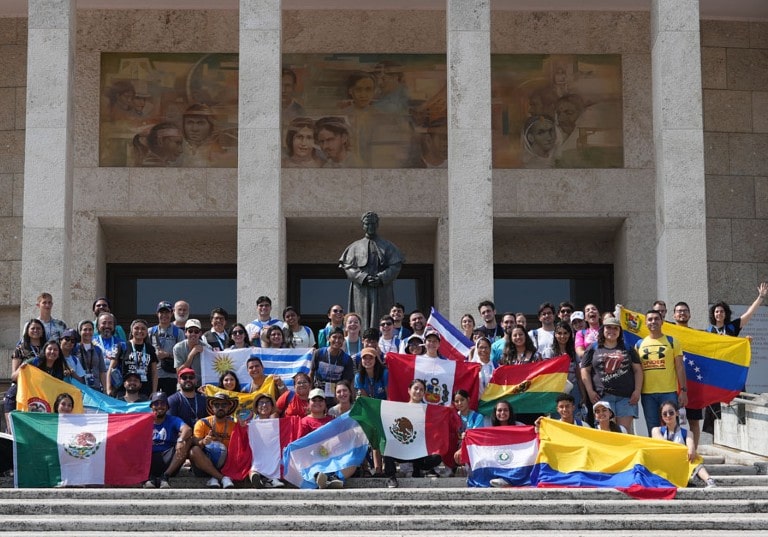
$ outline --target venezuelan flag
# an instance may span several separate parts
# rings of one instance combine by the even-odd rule
[[[534,363],[526,364],[501,366],[495,370],[490,381],[480,399],[479,410],[484,415],[492,414],[494,405],[501,400],[507,400],[513,408],[515,413],[547,413],[555,411],[555,400],[556,394],[562,392],[565,387],[570,361],[568,356],[564,355],[552,359]]]
[[[638,498],[670,499],[675,497],[677,487],[686,487],[689,476],[689,467],[686,447],[677,443],[626,434],[601,431],[546,418],[540,422],[539,435],[539,450],[531,477],[532,484],[541,487],[585,487],[614,488]]]
[[[684,354],[688,393],[688,408],[703,408],[710,404],[718,402],[728,403],[740,393],[746,382],[751,360],[751,347],[748,339],[714,334],[680,326],[670,323],[664,323],[661,330],[664,334],[673,338],[681,345]],[[622,308],[620,319],[626,344],[633,345],[648,334],[644,315]]]

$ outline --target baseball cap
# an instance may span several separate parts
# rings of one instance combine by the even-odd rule
[[[572,313],[570,317],[570,321],[573,321],[577,319],[581,320],[585,320],[584,313],[581,311],[576,311]]]
[[[312,400],[313,398],[320,397],[324,399],[325,399],[325,394],[322,388],[316,388],[312,390],[311,390],[309,394],[309,400]]]
[[[173,311],[173,307],[170,302],[166,301],[162,301],[158,303],[156,310],[156,312],[159,312],[164,309],[170,311],[168,312]]]
[[[168,398],[167,396],[163,391],[159,391],[152,394],[150,404],[152,405],[157,402],[160,401],[164,402],[167,406],[168,402]]]
[[[188,367],[180,370],[177,375],[180,379],[182,375],[189,374],[196,375],[196,373],[194,369]]]
[[[199,320],[197,319],[190,319],[186,321],[185,326],[185,330],[189,329],[190,328],[197,328],[201,330],[202,330],[202,326]]]

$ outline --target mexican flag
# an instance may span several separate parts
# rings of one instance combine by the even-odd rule
[[[403,460],[412,460],[434,454],[440,454],[446,462],[452,461],[457,444],[460,421],[457,413],[453,408],[435,405],[417,404],[380,400],[367,397],[359,397],[348,414],[359,423],[373,447],[380,449],[383,455]]]
[[[97,484],[112,486],[128,486],[144,481],[149,474],[152,446],[153,415],[147,413],[137,414],[60,414],[11,412],[11,418],[14,434],[14,485],[18,488],[47,487]]]
[[[453,360],[439,359],[404,354],[386,353],[386,363],[389,371],[388,398],[391,401],[409,402],[408,386],[413,379],[423,379],[426,385],[424,400],[431,405],[442,405],[452,407],[453,394],[459,389],[464,389],[469,393],[470,407],[476,409],[478,404],[479,376],[481,364],[477,363],[459,362]]]
[[[570,358],[566,355],[534,363],[501,366],[495,370],[490,381],[480,399],[479,412],[487,416],[492,414],[495,404],[501,400],[509,401],[515,413],[539,413],[543,414],[554,412],[556,408],[555,399],[558,393],[563,392],[566,383],[570,362]]]
[[[284,418],[252,420],[245,424],[239,423],[233,432],[229,443],[227,460],[221,471],[225,475],[235,480],[245,480],[251,470],[272,479],[280,479],[282,475],[281,465],[284,448],[299,437],[301,418],[294,416]]]

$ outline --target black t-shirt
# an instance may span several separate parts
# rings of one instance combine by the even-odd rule
[[[583,357],[581,367],[592,367],[591,376],[594,391],[601,395],[606,393],[621,397],[630,397],[635,388],[633,363],[640,364],[639,358],[634,349],[626,349],[623,344],[619,344],[616,348],[610,349],[593,345],[588,348]]]
[[[159,362],[153,346],[147,342],[138,345],[128,342],[124,350],[121,351],[118,357],[121,372],[124,378],[129,373],[138,373],[142,381],[141,393],[146,395],[151,393],[152,389],[152,381],[151,364]]]

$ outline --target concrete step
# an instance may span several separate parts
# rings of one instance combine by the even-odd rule
[[[529,531],[592,530],[598,527],[606,531],[618,530],[627,531],[713,530],[723,527],[733,530],[763,531],[768,525],[768,514],[763,513],[736,515],[719,513],[706,516],[678,512],[675,516],[661,517],[654,513],[635,515],[551,515],[544,514],[526,515],[499,513],[493,516],[442,515],[422,514],[415,516],[371,516],[354,518],[354,526],[360,535],[373,531],[422,531],[426,532],[445,531],[497,531],[501,528],[525,528]],[[156,515],[139,517],[128,517],[117,520],[97,515],[85,515],[76,517],[11,515],[3,518],[4,531],[29,531],[38,534],[50,531],[75,531],[80,530],[110,532],[118,528],[122,531],[146,531],[149,527],[157,534],[176,531],[180,528],[194,528],[195,532],[214,532],[241,531],[246,527],[255,533],[263,530],[276,531],[335,532],[350,525],[350,518],[346,516],[327,515],[320,517],[295,514],[278,519],[273,516],[230,515],[221,517],[194,516],[195,508],[190,508],[190,514],[183,516]]]
[[[397,517],[418,516],[422,513],[450,516],[494,516],[499,513],[526,515],[612,515],[620,511],[622,515],[643,514],[674,515],[681,512],[692,514],[730,513],[735,514],[768,513],[768,499],[758,500],[735,499],[718,501],[716,507],[709,498],[703,498],[674,501],[639,501],[579,499],[565,500],[510,500],[502,498],[482,499],[457,499],[449,502],[426,499],[405,501],[348,499],[334,506],[333,511],[334,516],[363,517],[385,515]],[[328,501],[315,495],[307,495],[300,499],[283,499],[279,501],[266,501],[262,498],[242,499],[204,503],[195,506],[194,513],[190,513],[189,499],[146,498],[129,502],[122,500],[95,500],[73,502],[67,499],[33,499],[0,503],[0,516],[34,516],[59,515],[73,517],[85,515],[101,515],[107,518],[128,516],[149,517],[161,513],[170,516],[221,517],[246,513],[250,516],[280,516],[286,513],[299,513],[303,516],[327,516],[329,507]]]

